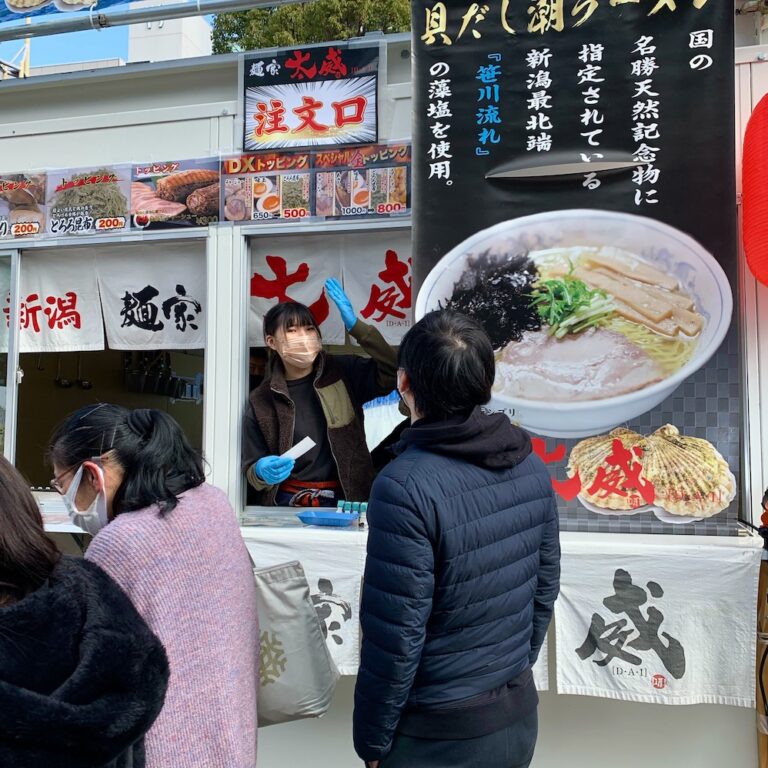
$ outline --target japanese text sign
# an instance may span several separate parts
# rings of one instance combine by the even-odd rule
[[[348,235],[341,241],[343,285],[346,292],[362,320],[375,326],[389,343],[397,345],[412,324],[412,288],[410,231],[383,233],[377,236],[365,235]]]
[[[305,236],[299,239],[285,238],[259,238],[252,249],[251,257],[250,306],[248,331],[249,343],[254,346],[264,346],[262,319],[269,308],[277,303],[285,301],[297,301],[308,306],[320,328],[324,343],[339,344],[344,343],[344,327],[338,312],[326,295],[324,287],[325,280],[332,277],[338,279],[341,273],[341,259],[335,238],[331,241],[327,236]]]
[[[601,208],[651,216],[681,228],[731,264],[736,218],[722,214],[733,209],[733,12],[726,4],[703,0],[543,0],[527,3],[489,3],[414,1],[414,152],[420,216],[414,223],[416,282],[420,283],[438,259],[472,233],[510,217],[560,208]],[[716,101],[698,98],[704,91],[719,94]]]
[[[99,293],[94,267],[94,255],[83,252],[77,254],[48,254],[31,256],[25,259],[21,272],[19,306],[20,352],[54,352],[100,350],[104,349],[104,336]],[[3,347],[7,350],[7,331],[10,321],[10,295],[6,291],[3,310]]]
[[[191,252],[188,246],[165,246],[162,260],[150,251],[135,252],[128,261],[123,255],[104,254],[96,260],[96,265],[109,347],[118,350],[149,349],[197,349],[205,347],[206,313],[205,268],[204,254]]]
[[[597,542],[586,537],[570,543],[561,574],[561,592],[555,606],[557,693],[599,696],[629,701],[672,704],[706,703],[750,707],[754,698],[754,630],[742,617],[754,613],[760,548],[730,545],[644,544],[641,550],[630,541]]]
[[[534,435],[533,449],[549,467],[565,530],[651,532],[736,535],[738,515],[739,434],[738,330],[731,319],[737,277],[734,155],[733,12],[726,4],[705,0],[541,0],[525,3],[416,0],[412,5],[414,38],[413,243],[417,314],[444,306],[474,315],[487,329],[498,360],[491,409],[502,411]],[[700,99],[701,92],[718,93],[718,99]]]
[[[285,237],[259,238],[251,256],[249,343],[254,346],[263,346],[262,319],[267,310],[277,302],[294,300],[308,305],[320,327],[325,344],[343,344],[345,339],[344,328],[337,309],[325,294],[324,281],[329,278],[341,279],[344,288],[358,316],[365,322],[377,327],[387,341],[396,345],[411,325],[412,311],[410,237],[407,231],[378,233],[304,236],[299,240]]]
[[[244,151],[264,150],[280,148],[376,142],[377,136],[377,75],[379,46],[352,47],[339,44],[279,51],[273,55],[250,54],[245,57],[243,86],[245,111],[243,146]]]

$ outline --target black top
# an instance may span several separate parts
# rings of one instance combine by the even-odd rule
[[[121,588],[94,563],[63,556],[44,585],[20,601],[0,608],[0,767],[15,768],[144,768],[143,736],[159,714],[163,705],[169,672],[165,651]]]
[[[293,439],[294,446],[305,437],[310,437],[316,445],[297,460],[291,478],[302,482],[338,480],[338,475],[328,439],[327,422],[313,384],[315,373],[313,372],[303,378],[286,381],[290,397],[294,404],[295,421]]]

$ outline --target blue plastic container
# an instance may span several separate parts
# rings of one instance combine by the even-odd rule
[[[344,527],[349,526],[358,521],[359,513],[346,513],[328,510],[308,510],[296,513],[298,518],[306,525],[330,526],[335,527]]]

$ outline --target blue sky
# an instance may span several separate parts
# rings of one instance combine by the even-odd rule
[[[128,26],[121,26],[98,31],[90,30],[51,36],[31,38],[31,66],[38,66],[113,58],[127,59],[128,51]],[[10,61],[23,45],[22,39],[0,43],[0,59]]]
[[[43,37],[31,37],[31,67],[115,58],[121,58],[127,61],[128,55],[128,25],[100,30],[90,30]],[[10,62],[23,46],[23,40],[15,40],[0,43],[0,59]],[[207,16],[206,20],[212,25],[213,16]],[[18,64],[20,60],[20,55],[14,62]]]

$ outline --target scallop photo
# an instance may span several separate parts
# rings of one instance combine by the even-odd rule
[[[557,437],[578,437],[600,434],[657,406],[686,378],[705,364],[720,346],[730,325],[733,298],[727,278],[715,258],[687,234],[655,220],[628,214],[594,210],[567,210],[522,217],[477,233],[448,253],[428,275],[417,298],[416,317],[436,308],[450,308],[471,315],[484,324],[496,352],[497,367],[492,407],[502,409],[534,433]]]

